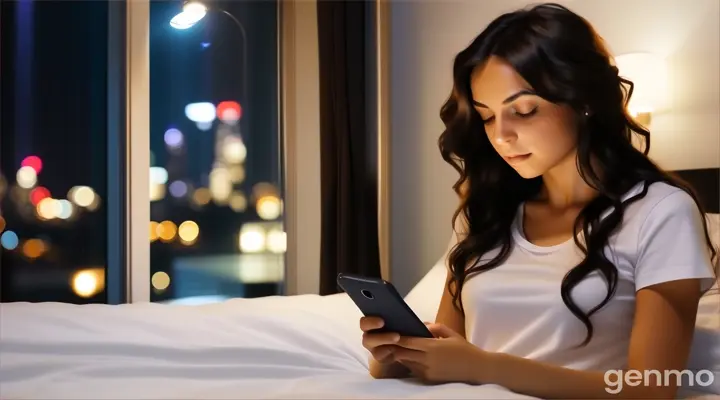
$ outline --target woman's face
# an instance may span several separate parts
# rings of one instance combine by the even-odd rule
[[[472,103],[483,121],[488,138],[499,155],[524,178],[530,179],[544,174],[560,164],[575,163],[575,153],[577,133],[575,115],[570,107],[551,103],[535,95],[530,85],[506,61],[492,56],[486,63],[476,68],[471,78]]]

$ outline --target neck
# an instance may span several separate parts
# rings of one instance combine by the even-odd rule
[[[582,178],[577,170],[576,161],[576,153],[572,152],[565,160],[543,175],[543,186],[541,192],[541,198],[554,208],[563,209],[586,205],[589,202],[597,195],[597,191],[590,187]]]

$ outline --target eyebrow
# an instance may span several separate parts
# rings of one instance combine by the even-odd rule
[[[501,103],[506,104],[507,104],[513,101],[522,96],[527,95],[537,95],[534,91],[529,89],[525,89],[518,92],[512,95],[507,98]],[[473,99],[472,101],[475,106],[486,108],[490,108],[488,106],[484,104]]]

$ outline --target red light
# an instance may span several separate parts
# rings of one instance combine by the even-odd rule
[[[36,156],[28,156],[22,161],[21,166],[22,167],[28,167],[32,168],[35,172],[37,174],[38,174],[42,171],[43,164],[40,158]]]
[[[232,101],[225,101],[218,104],[216,108],[217,118],[225,122],[234,121],[238,121],[242,116],[242,109],[239,103]]]
[[[36,205],[41,201],[46,198],[50,198],[50,194],[49,190],[41,186],[34,188],[30,193],[30,200],[33,205]]]

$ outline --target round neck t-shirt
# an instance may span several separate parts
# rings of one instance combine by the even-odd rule
[[[502,265],[469,278],[463,287],[462,300],[465,312],[466,337],[472,343],[487,351],[500,352],[574,369],[604,371],[626,367],[628,350],[634,314],[636,292],[649,286],[669,281],[694,278],[702,279],[702,291],[708,290],[716,281],[703,229],[703,218],[691,197],[685,192],[668,184],[659,182],[651,184],[645,197],[627,206],[621,225],[609,238],[605,254],[618,270],[618,280],[615,294],[607,304],[590,317],[594,330],[592,340],[584,347],[577,347],[586,339],[586,327],[566,306],[561,297],[561,283],[566,274],[583,259],[584,255],[572,239],[554,246],[537,246],[526,239],[523,233],[523,205],[519,209],[512,230],[513,248],[508,258]],[[595,270],[572,290],[571,295],[577,305],[585,312],[600,304],[607,294],[607,285],[603,276]],[[626,194],[626,198],[641,192],[644,184],[638,184]],[[482,257],[488,259],[496,254],[495,250]]]

